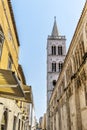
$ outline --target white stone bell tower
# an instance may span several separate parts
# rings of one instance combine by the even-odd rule
[[[48,107],[48,106],[51,95],[56,83],[56,79],[57,80],[62,68],[66,53],[66,40],[65,36],[60,35],[57,28],[56,17],[54,17],[54,23],[52,33],[49,37],[48,35],[47,44],[47,109]]]

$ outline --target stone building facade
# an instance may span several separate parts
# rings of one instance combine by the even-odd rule
[[[87,0],[86,2],[82,12],[81,16],[79,20],[73,37],[67,54],[65,59],[63,67],[56,84],[50,100],[49,105],[49,126],[50,124],[49,130],[87,130]]]
[[[46,130],[46,113],[44,113],[42,120],[42,130]]]
[[[31,86],[27,85],[26,82],[25,76],[21,65],[18,63],[19,57],[19,49],[20,45],[17,32],[14,16],[10,0],[0,0],[0,130],[30,130],[32,126],[32,110],[34,105],[33,102],[33,97],[32,90]]]
[[[41,130],[46,130],[46,113],[44,113],[42,117],[39,118],[38,129]]]

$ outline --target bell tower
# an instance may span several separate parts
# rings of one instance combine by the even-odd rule
[[[49,37],[48,35],[47,42],[47,106],[48,108],[49,101],[53,90],[56,84],[56,82],[58,78],[62,68],[63,64],[66,54],[66,40],[65,36],[60,35],[58,30],[56,21],[56,17],[54,17],[54,23],[51,35]]]

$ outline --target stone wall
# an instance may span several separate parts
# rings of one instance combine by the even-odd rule
[[[50,113],[49,117],[50,123],[50,129],[53,130],[87,130],[87,27],[87,2],[86,2],[82,12],[81,16],[77,25],[76,30],[73,37],[67,54],[65,60],[64,65],[62,71],[59,76],[57,83],[53,92],[51,98],[49,105]]]

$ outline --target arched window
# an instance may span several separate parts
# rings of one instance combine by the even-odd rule
[[[52,72],[56,72],[56,63],[54,61],[52,64]]]
[[[60,62],[59,65],[59,72],[61,72],[63,65],[64,64]]]
[[[7,130],[7,111],[5,111],[2,118],[1,125],[1,130]]]
[[[56,55],[56,46],[52,46],[52,55]]]
[[[58,46],[58,55],[63,55],[63,51],[62,46]]]

